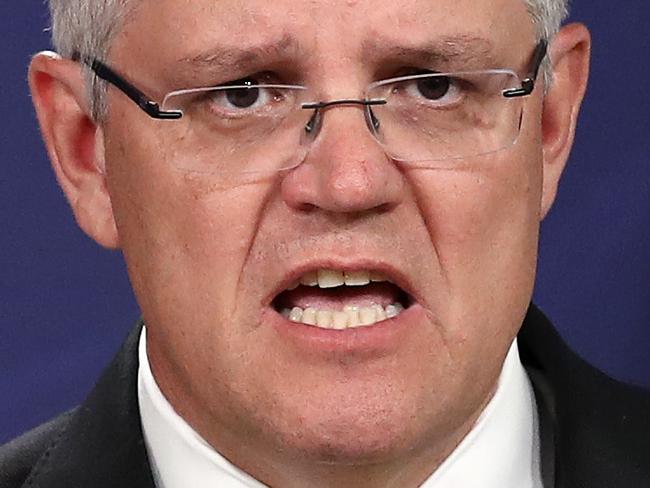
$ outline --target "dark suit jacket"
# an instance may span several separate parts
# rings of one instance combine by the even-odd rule
[[[614,381],[588,365],[569,350],[543,315],[531,305],[519,336],[520,356],[533,382],[540,412],[545,486],[560,488],[650,488],[650,393]],[[83,404],[0,448],[0,488],[34,487],[45,488],[155,488],[144,444],[139,417],[136,382],[137,377],[140,324],[132,332],[121,350],[102,376],[97,385]]]

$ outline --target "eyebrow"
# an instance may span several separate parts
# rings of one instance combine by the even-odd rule
[[[173,65],[173,72],[168,73],[171,80],[179,76],[221,75],[225,73],[234,76],[245,75],[250,71],[262,69],[275,62],[300,59],[310,55],[298,39],[288,33],[284,33],[278,37],[261,43],[246,45],[215,45],[197,52],[188,54],[178,59]],[[362,59],[370,59],[381,63],[393,62],[422,64],[429,67],[442,66],[468,68],[475,66],[495,65],[493,42],[489,39],[470,34],[461,34],[440,37],[418,45],[403,45],[401,40],[382,38],[364,41],[361,46]]]
[[[284,34],[278,38],[264,43],[245,46],[231,46],[225,45],[213,46],[200,52],[185,56],[177,60],[176,65],[182,69],[194,71],[220,71],[236,69],[241,71],[267,63],[271,60],[294,58],[302,53],[301,45],[296,38],[288,34]]]
[[[479,63],[486,64],[491,64],[495,62],[494,44],[491,40],[470,34],[456,34],[438,38],[419,45],[398,45],[394,40],[382,39],[365,42],[362,47],[362,52],[364,59],[416,60],[430,66],[451,64],[465,66],[471,66]]]

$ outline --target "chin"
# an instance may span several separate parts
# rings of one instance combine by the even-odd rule
[[[314,402],[310,407],[294,410],[285,407],[285,411],[294,413],[283,417],[281,423],[274,422],[268,436],[276,445],[278,449],[294,456],[299,456],[311,462],[338,465],[363,465],[381,463],[401,458],[414,449],[429,443],[435,422],[426,422],[427,414],[419,415],[413,405],[400,404],[394,401],[388,406],[385,398],[375,398],[376,402],[369,401],[361,396],[350,396],[355,405],[340,406],[330,396],[329,401]]]
[[[401,457],[407,453],[411,444],[403,432],[396,426],[388,426],[377,425],[373,432],[355,425],[322,426],[318,432],[297,432],[287,441],[291,444],[286,446],[307,460],[318,463],[336,465],[366,465],[383,463]]]

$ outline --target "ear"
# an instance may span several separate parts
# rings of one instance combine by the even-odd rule
[[[573,144],[577,119],[588,81],[591,40],[589,32],[583,24],[570,24],[563,27],[553,40],[550,52],[550,57],[553,67],[553,80],[548,88],[543,104],[542,119],[543,173],[543,183],[540,213],[542,219],[546,216],[556,197],[559,180],[567,161]]]
[[[79,64],[51,52],[41,52],[32,59],[29,70],[29,83],[33,101],[43,137],[54,171],[72,209],[78,224],[84,232],[102,246],[109,248],[120,247],[109,194],[107,188],[105,174],[103,134],[101,129],[90,117],[83,71]]]

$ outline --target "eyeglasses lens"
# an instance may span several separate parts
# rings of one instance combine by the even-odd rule
[[[503,90],[518,87],[518,77],[510,71],[494,70],[468,73],[416,75],[375,83],[366,92],[367,100],[386,100],[385,104],[366,107],[373,134],[392,158],[417,167],[453,167],[459,160],[492,153],[511,146],[516,141],[521,123],[522,98],[503,98]],[[172,92],[163,102],[163,110],[181,110],[184,117],[168,127],[180,158],[179,165],[190,170],[224,175],[271,173],[296,166],[301,163],[308,149],[304,127],[314,112],[301,108],[310,94],[303,87],[282,85],[228,86]]]

